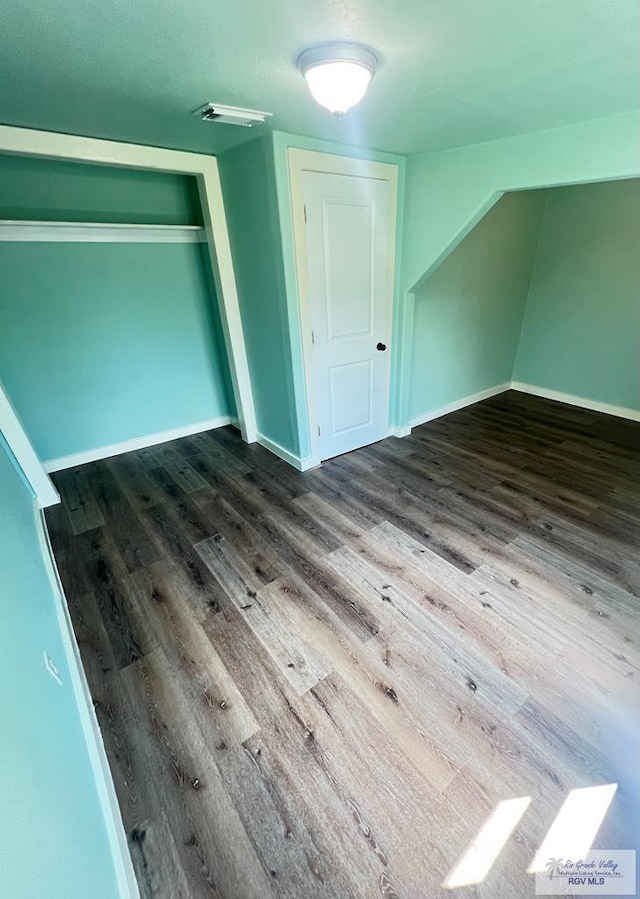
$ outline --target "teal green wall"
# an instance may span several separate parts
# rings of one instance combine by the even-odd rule
[[[101,166],[0,154],[0,220],[107,222],[186,225],[203,223],[195,178],[158,172]]]
[[[635,111],[602,119],[524,136],[407,158],[403,238],[401,247],[400,300],[397,315],[396,345],[400,344],[399,360],[392,384],[393,422],[405,425],[409,416],[411,354],[405,350],[413,345],[414,289],[427,278],[505,191],[640,176],[640,113]]]
[[[200,246],[195,244],[109,243],[8,243],[0,243],[0,270],[2,274],[2,302],[0,306],[0,375],[40,457],[46,461],[231,413],[233,409],[218,314]]]
[[[288,148],[295,148],[394,164],[398,165],[398,194],[397,247],[401,245],[403,218],[405,158],[397,155],[359,148],[276,131],[272,135],[278,208],[281,228],[280,236],[286,292],[286,303],[294,392],[295,414],[298,430],[299,453],[302,458],[308,457],[311,449],[306,398],[303,353],[295,257],[292,208],[288,167]],[[395,365],[397,348],[395,342],[397,327],[395,312],[398,308],[398,268],[396,268],[396,283],[394,287],[394,324],[391,349],[393,366]]]
[[[105,826],[56,615],[55,594],[47,574],[38,535],[33,499],[0,436],[0,678],[0,718],[2,730],[0,749],[0,893],[10,899],[115,899],[119,895]],[[58,667],[63,684],[59,685],[45,669],[43,653],[45,649]]]
[[[514,375],[515,380],[597,401],[640,410],[640,180],[633,179],[570,187],[548,191],[548,202],[525,315]]]
[[[416,293],[410,385],[410,419],[419,418],[444,405],[511,380],[546,198],[546,191],[529,191],[505,195],[475,227]]]
[[[296,413],[294,370],[292,360],[278,204],[275,179],[273,144],[269,134],[220,155],[218,160],[253,394],[258,432],[296,455],[299,451],[299,428]]]

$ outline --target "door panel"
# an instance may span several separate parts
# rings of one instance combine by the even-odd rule
[[[330,402],[331,410],[331,433],[337,435],[373,424],[372,423],[373,376],[371,359],[330,367],[329,372]]]
[[[382,439],[386,435],[388,416],[388,353],[376,350],[376,344],[388,344],[388,262],[389,182],[379,179],[311,172],[304,172],[308,293],[313,331],[314,375],[319,431],[320,458],[325,459]]]
[[[323,198],[322,203],[325,257],[325,277],[328,339],[350,336],[371,334],[373,322],[373,304],[371,260],[372,211],[370,205],[360,205]]]

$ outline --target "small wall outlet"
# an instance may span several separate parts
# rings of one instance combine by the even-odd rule
[[[59,670],[57,666],[53,660],[49,655],[45,649],[43,653],[45,667],[51,676],[55,679],[58,684],[62,686],[62,681]]]

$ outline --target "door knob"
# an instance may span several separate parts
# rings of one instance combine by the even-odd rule
[[[378,344],[377,342],[376,349],[379,351],[385,351],[386,349],[386,345],[383,343],[379,342]]]

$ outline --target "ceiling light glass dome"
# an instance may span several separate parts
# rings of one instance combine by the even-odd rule
[[[315,47],[303,52],[299,57],[297,63],[309,87],[311,94],[318,103],[339,117],[343,115],[361,101],[365,94],[378,62],[375,53],[366,47],[345,43],[337,43]]]

